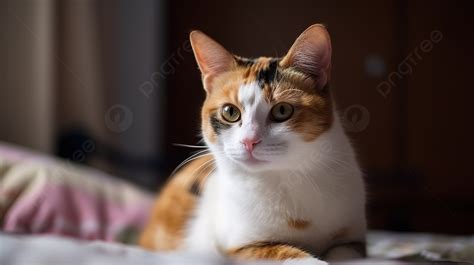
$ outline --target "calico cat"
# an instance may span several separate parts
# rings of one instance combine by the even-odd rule
[[[187,250],[202,253],[215,253],[239,259],[274,259],[297,264],[326,264],[324,260],[335,260],[364,257],[365,253],[365,235],[366,231],[364,182],[353,149],[341,125],[329,88],[332,49],[329,34],[323,25],[316,24],[311,26],[301,34],[283,58],[264,57],[249,59],[233,55],[212,39],[200,31],[191,31],[190,40],[201,74],[206,96],[202,109],[202,135],[208,149],[193,158],[171,178],[158,197],[149,222],[139,239],[142,247],[155,250]]]

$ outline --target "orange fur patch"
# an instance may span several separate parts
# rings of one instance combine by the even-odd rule
[[[215,142],[217,136],[210,123],[210,118],[214,113],[221,121],[225,122],[220,115],[220,111],[219,111],[224,104],[229,103],[234,105],[242,111],[242,106],[238,99],[238,90],[242,83],[242,70],[238,70],[226,73],[225,73],[215,78],[212,83],[213,88],[211,93],[207,95],[201,111],[202,127],[203,134],[205,134],[211,142]]]
[[[210,154],[192,161],[176,174],[164,188],[156,201],[149,221],[141,235],[138,244],[145,248],[155,250],[174,250],[181,244],[184,236],[184,229],[194,209],[198,198],[191,192],[193,186],[196,185],[202,189],[207,178],[213,169],[212,162],[213,158]]]
[[[285,244],[268,242],[260,242],[229,250],[227,252],[228,255],[240,260],[272,259],[273,260],[283,260],[297,258],[307,258],[312,256],[310,254],[300,249]]]
[[[324,89],[315,87],[315,81],[290,68],[284,69],[281,73],[281,80],[277,85],[273,87],[271,92],[266,92],[266,94],[271,94],[271,102],[287,102],[295,106],[295,113],[288,121],[289,126],[296,132],[302,135],[306,141],[312,141],[325,131],[330,128],[333,119],[332,112],[332,102],[330,93],[326,88],[324,92],[319,91]]]

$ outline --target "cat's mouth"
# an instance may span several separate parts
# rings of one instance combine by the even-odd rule
[[[244,167],[251,168],[259,168],[263,166],[266,167],[270,164],[273,164],[274,160],[279,158],[281,156],[286,154],[286,149],[287,145],[281,144],[274,144],[272,145],[259,147],[259,150],[255,150],[251,151],[240,148],[229,148],[225,149],[226,156],[231,160],[240,165]]]
[[[252,167],[261,165],[271,162],[269,161],[260,159],[255,157],[252,153],[248,153],[247,156],[236,159],[239,163],[245,166],[249,166]]]
[[[251,153],[248,158],[244,159],[243,162],[249,164],[260,164],[270,162],[268,161],[255,158]]]

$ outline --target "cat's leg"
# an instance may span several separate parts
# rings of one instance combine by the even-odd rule
[[[227,253],[230,257],[243,260],[255,260],[259,259],[280,260],[284,261],[284,265],[324,265],[328,263],[313,257],[305,251],[295,247],[290,246],[285,244],[268,242],[258,242],[237,248],[228,250]]]
[[[366,244],[363,242],[348,242],[350,243],[345,243],[334,246],[327,250],[323,255],[324,259],[328,261],[338,261],[356,259],[361,259],[366,257]]]

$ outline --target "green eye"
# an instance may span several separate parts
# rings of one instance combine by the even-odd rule
[[[282,122],[288,120],[292,115],[294,111],[294,109],[292,105],[288,103],[282,102],[282,103],[275,104],[271,110],[271,114],[272,118],[275,122]]]
[[[228,104],[224,105],[221,112],[222,112],[222,117],[227,121],[232,123],[236,122],[240,120],[240,110],[235,106],[231,104]]]

